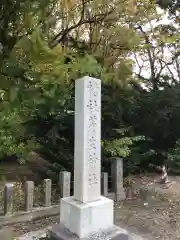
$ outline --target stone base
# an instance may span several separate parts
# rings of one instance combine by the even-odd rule
[[[59,224],[60,225],[55,225],[50,231],[49,229],[49,234],[48,234],[51,240],[143,240],[142,238],[134,234],[132,234],[127,231],[126,230],[116,226],[114,226],[110,228],[103,231],[99,231],[92,234],[84,238],[78,238],[77,235],[73,234],[67,230],[65,229],[63,225]]]
[[[93,232],[98,232],[101,228],[102,232],[105,229],[111,228],[113,225],[114,220],[113,201],[108,198],[106,198],[102,196],[101,195],[97,201],[95,201],[87,203],[82,203],[74,199],[74,197],[70,197],[61,199],[61,207],[60,222],[64,227],[66,229],[80,238],[84,238],[86,237]]]
[[[126,199],[126,196],[125,191],[120,192],[122,193],[116,193],[115,196],[115,201],[122,201]]]

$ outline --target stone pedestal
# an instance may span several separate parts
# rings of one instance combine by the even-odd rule
[[[113,201],[107,198],[101,196],[98,200],[87,203],[82,203],[78,201],[73,197],[65,198],[61,200],[61,208],[60,223],[71,232],[75,234],[80,238],[84,238],[88,236],[93,232],[98,232],[96,231],[107,229],[113,226],[114,219],[113,212]]]

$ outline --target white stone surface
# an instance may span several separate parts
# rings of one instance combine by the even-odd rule
[[[98,231],[107,229],[113,227],[114,216],[113,209],[113,201],[109,199],[102,196],[99,199],[99,200],[88,203],[82,203],[78,201],[76,201],[74,197],[70,197],[61,199],[61,206],[60,223],[64,225],[64,227],[68,229],[71,233],[75,233],[79,238],[83,238],[88,236],[88,235]]]
[[[85,77],[81,79],[75,81],[75,134],[74,175],[74,195],[75,199],[80,201],[84,203],[93,201],[98,199],[100,195],[100,190],[101,154],[101,80],[89,77]]]
[[[75,81],[75,131],[74,176],[74,196],[61,199],[60,216],[60,223],[69,231],[75,234],[80,238],[84,238],[95,232],[108,229],[113,227],[114,216],[113,205],[113,201],[100,195],[101,193],[101,80],[89,77],[85,77]]]

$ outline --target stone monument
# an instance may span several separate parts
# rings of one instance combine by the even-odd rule
[[[101,80],[88,77],[83,77],[82,79],[76,80],[75,85],[75,140],[74,163],[74,196],[61,199],[60,210],[60,224],[53,227],[50,231],[50,238],[60,240],[67,239],[120,239],[124,240],[129,239],[127,231],[118,227],[114,226],[114,218],[113,201],[108,198],[101,196]]]

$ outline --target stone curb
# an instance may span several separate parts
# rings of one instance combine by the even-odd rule
[[[19,212],[13,215],[4,216],[0,216],[0,229],[5,226],[8,226],[17,223],[27,222],[29,221],[41,219],[45,217],[47,217],[56,216],[60,214],[60,206],[58,205],[53,205],[55,206],[47,207],[35,208],[31,211],[27,212]]]

